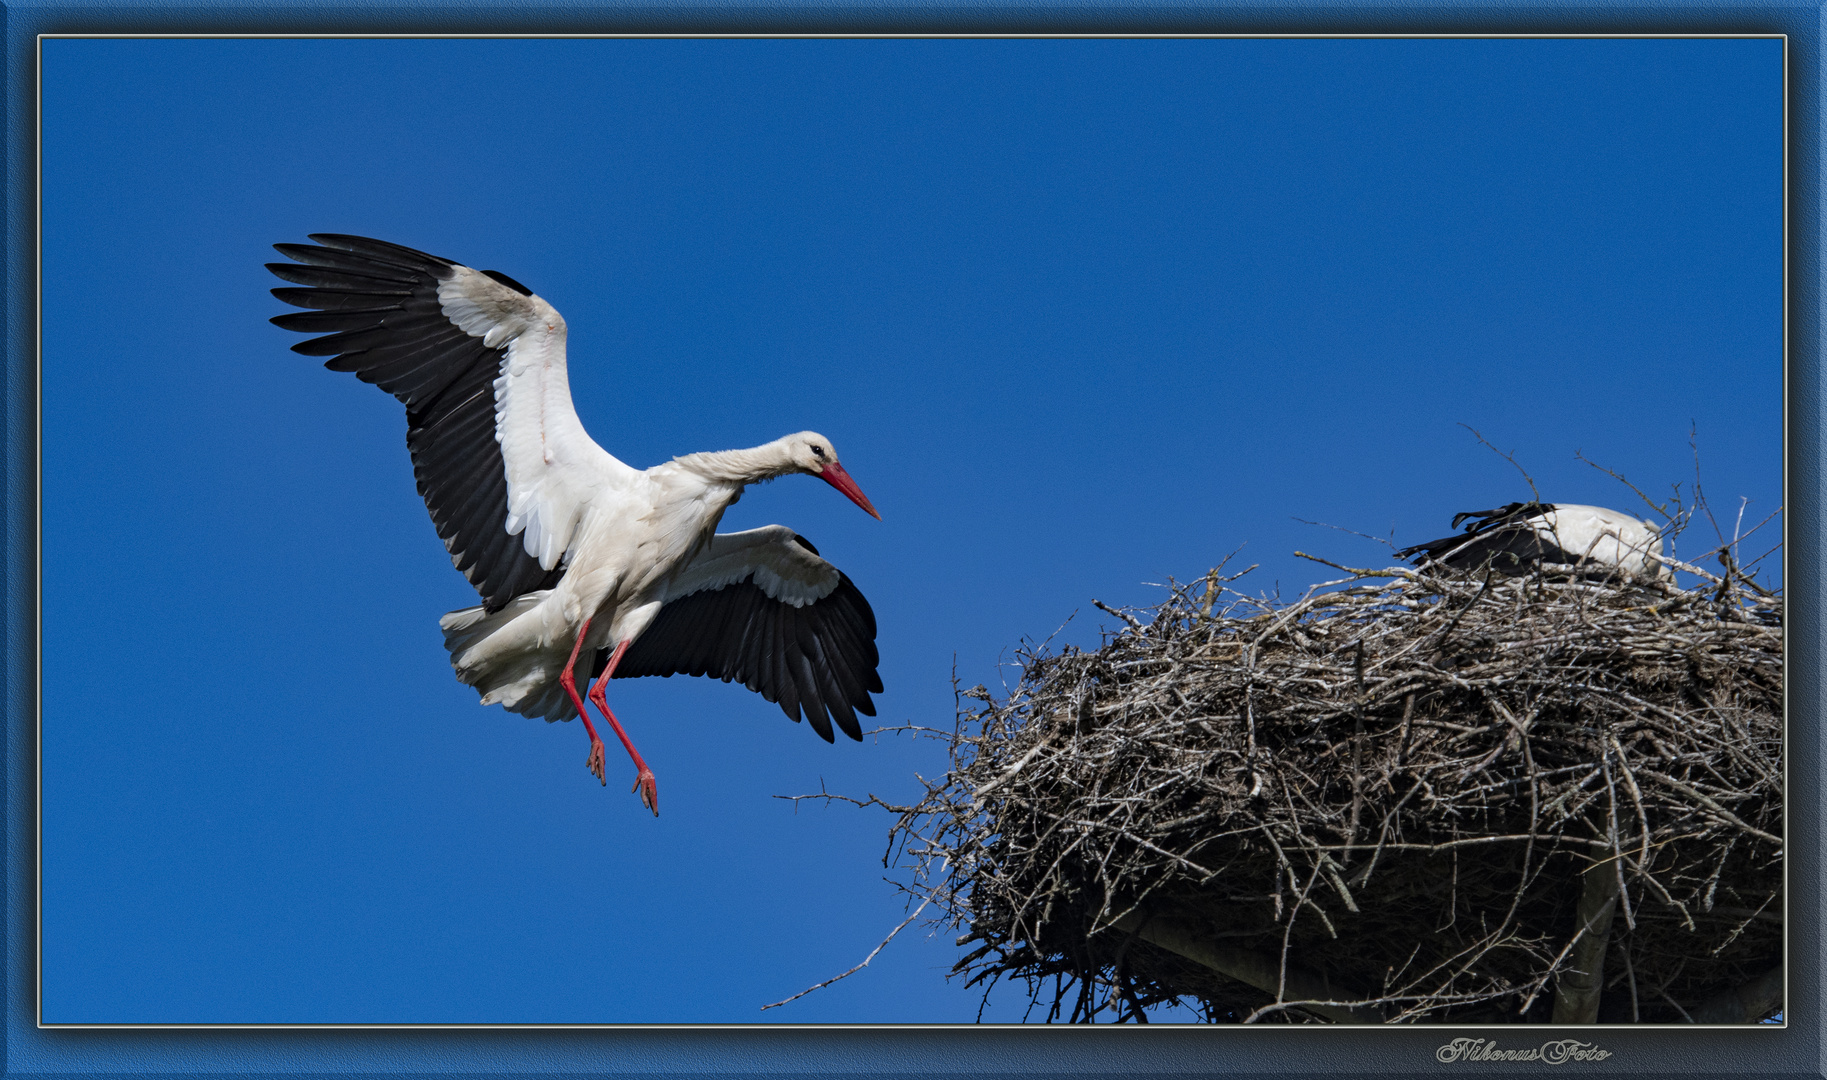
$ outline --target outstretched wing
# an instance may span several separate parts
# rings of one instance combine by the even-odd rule
[[[680,673],[740,682],[780,707],[796,723],[802,713],[822,739],[833,741],[832,720],[853,740],[863,737],[855,714],[876,715],[870,694],[884,690],[877,670],[876,623],[870,605],[849,579],[819,555],[810,543],[783,526],[769,526],[745,532],[715,535],[706,551],[679,573],[652,625],[631,644],[614,673],[616,678]],[[606,667],[607,649],[597,655],[593,675]]]
[[[378,240],[334,234],[312,234],[317,245],[275,244],[293,263],[267,264],[273,274],[302,287],[271,290],[279,300],[311,311],[272,318],[281,328],[325,335],[292,346],[303,355],[332,357],[325,366],[380,386],[407,405],[408,441],[419,489],[456,568],[463,572],[492,611],[520,594],[554,585],[591,490],[603,484],[627,483],[635,473],[589,439],[571,405],[565,356],[566,324],[552,307],[514,280],[495,271],[476,271],[446,259]]]

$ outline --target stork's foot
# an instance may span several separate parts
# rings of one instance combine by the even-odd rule
[[[587,761],[587,767],[606,787],[605,762],[605,746],[599,739],[592,738],[591,751]]]
[[[647,808],[657,817],[658,813],[657,804],[657,789],[655,777],[652,771],[643,766],[631,791],[639,792],[642,803]]]

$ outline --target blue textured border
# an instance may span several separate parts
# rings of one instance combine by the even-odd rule
[[[35,1027],[35,759],[36,525],[35,190],[36,34],[45,33],[655,32],[1572,32],[1752,32],[1789,34],[1791,258],[1789,404],[1790,789],[1790,992],[1787,1030],[1598,1030],[1610,1060],[1558,1068],[1655,1076],[1823,1076],[1827,1063],[1821,1035],[1822,664],[1820,307],[1822,6],[1818,3],[1689,5],[1650,2],[1573,5],[1445,2],[1405,5],[1213,2],[977,4],[693,2],[462,4],[316,3],[79,6],[53,1],[6,6],[7,210],[6,227],[6,732],[5,1064],[7,1073],[42,1075],[646,1075],[721,1074],[917,1076],[974,1075],[1451,1075],[1468,1068],[1438,1066],[1432,1053],[1447,1031],[1068,1029],[222,1030],[41,1031]],[[1468,1067],[1495,1076],[1557,1068],[1538,1065]],[[1543,1032],[1517,1031],[1503,1041],[1521,1045]]]

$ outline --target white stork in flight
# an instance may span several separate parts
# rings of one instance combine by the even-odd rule
[[[417,486],[454,564],[479,592],[484,604],[448,613],[439,620],[456,674],[488,703],[550,721],[581,717],[592,744],[586,767],[605,784],[604,745],[591,723],[578,687],[597,679],[587,694],[629,752],[643,805],[658,814],[655,777],[606,704],[608,679],[680,673],[740,681],[832,742],[832,720],[852,739],[862,739],[855,714],[876,715],[870,694],[881,692],[874,613],[860,591],[806,540],[780,525],[721,535],[715,527],[746,485],[794,473],[815,475],[880,519],[823,435],[803,431],[751,449],[690,454],[642,471],[607,454],[585,431],[572,406],[566,367],[566,323],[550,305],[513,279],[379,240],[314,233],[312,245],[275,244],[293,263],[267,264],[274,275],[301,287],[272,289],[278,300],[311,310],[272,318],[282,329],[324,334],[291,347],[385,390],[404,402]]]
[[[1470,519],[1464,531],[1397,551],[1397,557],[1437,561],[1455,570],[1480,568],[1488,561],[1502,574],[1521,575],[1544,563],[1578,567],[1589,576],[1673,577],[1670,568],[1658,560],[1664,553],[1663,540],[1654,524],[1610,509],[1588,505],[1514,502],[1491,510],[1463,512],[1452,518],[1452,528]]]

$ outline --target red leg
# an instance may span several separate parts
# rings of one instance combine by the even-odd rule
[[[612,653],[604,670],[589,691],[589,700],[598,707],[624,746],[638,770],[637,779],[633,790],[639,792],[643,804],[657,816],[657,788],[654,775],[634,746],[606,704],[605,694],[608,683],[630,641],[625,640],[618,643]]]
[[[576,639],[573,649],[560,676],[561,685],[571,699],[576,708],[591,742],[591,752],[586,766],[606,787],[604,746],[589,718],[582,699],[578,695],[575,685],[574,668],[582,645],[589,629],[590,619],[585,619]]]

